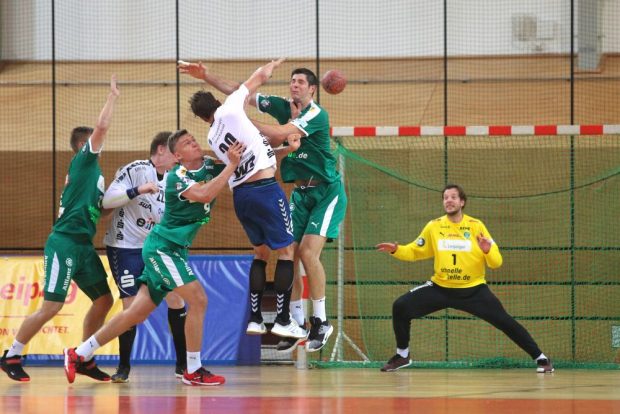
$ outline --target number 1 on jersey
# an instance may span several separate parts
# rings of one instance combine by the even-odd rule
[[[453,265],[456,265],[456,254],[452,254],[453,261]]]

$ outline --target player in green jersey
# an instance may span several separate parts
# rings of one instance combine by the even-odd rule
[[[165,191],[165,208],[162,220],[147,236],[142,252],[145,268],[138,280],[140,284],[137,295],[129,307],[113,318],[93,335],[76,348],[65,349],[65,370],[68,381],[72,383],[83,362],[99,348],[131,327],[144,321],[169,292],[173,291],[183,298],[188,307],[185,325],[187,364],[182,380],[187,385],[219,385],[225,382],[224,377],[212,374],[201,366],[200,350],[202,345],[203,323],[206,310],[207,298],[205,291],[187,262],[188,249],[201,226],[209,222],[211,206],[217,194],[223,189],[239,164],[244,148],[239,142],[231,146],[227,153],[231,163],[222,169],[215,165],[214,160],[203,156],[203,151],[193,136],[184,129],[172,134],[168,141],[169,148],[180,163],[168,173]]]
[[[301,135],[301,145],[297,150],[289,153],[281,162],[281,175],[284,182],[295,183],[295,188],[291,196],[290,205],[295,243],[295,261],[301,260],[307,274],[313,306],[313,315],[310,319],[311,327],[306,347],[307,352],[316,352],[325,345],[333,330],[326,317],[325,304],[325,271],[319,257],[326,242],[338,237],[340,225],[345,216],[347,199],[340,175],[336,168],[336,160],[330,149],[331,138],[328,113],[312,99],[319,85],[316,75],[308,68],[298,68],[292,71],[289,87],[291,98],[285,98],[252,93],[247,101],[262,112],[272,115],[280,125],[271,125],[256,121],[252,121],[260,132],[267,136],[272,147],[276,148],[284,143],[290,135]],[[229,95],[239,88],[239,83],[223,79],[207,71],[202,63],[190,64],[184,62],[179,65],[200,75],[203,79],[222,93]],[[292,317],[303,327],[304,321],[301,294],[303,286],[300,276],[296,274],[290,305]],[[283,351],[291,350],[297,341],[293,338],[284,338],[276,349]]]
[[[72,132],[70,142],[75,155],[71,161],[60,201],[59,216],[45,245],[44,252],[44,269],[45,273],[44,298],[41,308],[26,318],[20,327],[11,347],[5,351],[0,361],[1,367],[12,380],[26,382],[31,379],[22,367],[22,355],[25,346],[40,329],[62,309],[71,281],[75,281],[78,286],[93,302],[91,307],[86,313],[83,324],[83,340],[89,337],[101,327],[113,303],[113,299],[107,281],[107,275],[92,242],[101,212],[101,202],[104,192],[104,180],[99,164],[99,157],[106,134],[110,126],[114,105],[120,93],[113,74],[107,100],[100,114],[95,128],[77,127]],[[84,361],[77,373],[89,376],[99,381],[110,381],[110,376],[99,370],[92,356]]]

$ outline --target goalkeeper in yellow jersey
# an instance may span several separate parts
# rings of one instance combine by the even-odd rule
[[[514,342],[536,360],[538,373],[549,373],[554,371],[551,360],[543,354],[538,346],[526,329],[507,313],[501,303],[488,287],[485,278],[485,267],[496,268],[502,266],[502,257],[498,247],[494,242],[484,224],[480,221],[463,213],[467,198],[462,188],[454,184],[448,184],[443,191],[443,205],[446,215],[430,221],[415,241],[403,246],[393,243],[381,243],[376,246],[377,250],[389,253],[398,260],[415,261],[434,257],[434,274],[429,281],[412,289],[394,302],[392,311],[394,332],[397,344],[396,354],[382,367],[380,371],[393,371],[411,364],[408,347],[410,338],[410,321],[440,310],[451,308],[467,312],[488,322],[503,332]]]

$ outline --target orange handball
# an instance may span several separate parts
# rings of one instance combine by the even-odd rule
[[[321,84],[326,92],[333,95],[341,93],[345,88],[347,80],[343,73],[340,70],[334,69],[326,72],[323,76],[321,80]]]

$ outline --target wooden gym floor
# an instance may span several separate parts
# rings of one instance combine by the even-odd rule
[[[537,374],[533,369],[444,370],[408,369],[385,374],[376,369],[321,369],[299,370],[291,366],[231,367],[209,367],[213,372],[226,376],[227,384],[215,387],[193,387],[184,385],[174,377],[170,366],[139,366],[132,367],[130,382],[126,384],[98,383],[79,375],[74,384],[68,385],[62,367],[30,367],[28,371],[32,379],[30,383],[16,383],[3,376],[0,380],[0,413],[149,413],[266,413],[270,414],[287,413],[378,413],[383,414],[402,413],[463,414],[492,413],[496,414],[521,413],[533,414],[542,413],[584,414],[620,413],[620,371],[559,370],[552,374]],[[113,371],[113,367],[107,366],[107,372]]]

